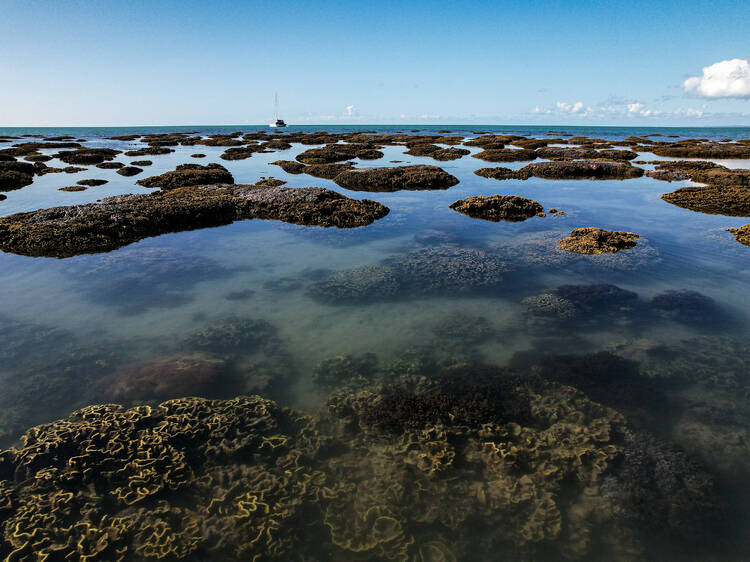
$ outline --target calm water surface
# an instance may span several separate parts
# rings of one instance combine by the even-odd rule
[[[312,554],[295,545],[281,559],[389,560],[636,559],[744,559],[750,555],[747,479],[750,474],[750,409],[748,405],[750,249],[737,243],[725,229],[746,224],[749,219],[696,213],[667,204],[659,196],[687,183],[667,183],[645,178],[622,181],[497,181],[472,174],[478,168],[492,165],[470,157],[444,163],[403,154],[404,147],[384,147],[385,158],[356,165],[437,164],[461,181],[446,191],[351,193],[326,180],[286,173],[269,162],[293,158],[309,146],[294,145],[290,150],[259,154],[243,161],[222,161],[223,147],[187,146],[167,155],[114,159],[123,162],[148,158],[154,164],[133,179],[93,167],[76,174],[46,174],[0,203],[0,215],[54,206],[90,202],[111,195],[152,191],[135,185],[136,179],[170,170],[184,162],[220,162],[232,172],[237,183],[255,183],[262,175],[283,179],[289,187],[322,186],[355,198],[372,198],[391,208],[390,215],[368,227],[346,230],[303,227],[272,221],[245,221],[222,227],[153,237],[112,252],[60,260],[0,254],[0,377],[0,441],[10,447],[31,426],[51,422],[87,405],[116,402],[130,407],[185,396],[223,398],[254,393],[312,415],[323,412],[332,393],[361,391],[391,376],[424,375],[478,365],[497,366],[575,386],[592,401],[620,412],[640,445],[652,436],[661,444],[650,449],[658,482],[639,496],[629,482],[630,503],[615,499],[622,490],[603,477],[586,488],[615,523],[600,524],[597,508],[570,497],[581,492],[581,472],[567,471],[545,499],[559,504],[561,530],[529,523],[515,524],[514,499],[502,504],[502,534],[479,520],[494,521],[488,498],[498,474],[520,478],[521,464],[502,468],[491,478],[487,459],[479,476],[464,472],[422,475],[403,483],[399,455],[382,452],[403,437],[386,432],[366,453],[391,464],[391,468],[361,474],[341,461],[342,474],[357,474],[347,502],[359,548]],[[525,196],[566,214],[512,223],[481,222],[452,211],[448,204],[463,197],[498,193]],[[583,256],[558,252],[556,242],[581,225],[640,233],[638,247],[615,255]],[[702,512],[681,496],[696,471],[712,479],[718,531],[697,524],[710,538],[690,546],[691,518]],[[435,504],[414,506],[415,514],[379,503],[377,518],[364,497],[388,497],[367,488],[374,481],[390,481],[423,488]],[[568,129],[564,132],[610,139],[657,132],[689,138],[750,138],[749,129]],[[71,134],[88,140],[86,145],[130,149],[141,144],[104,140],[106,136],[159,129],[0,129],[0,134]],[[464,521],[457,513],[428,516],[453,489],[484,503]],[[418,285],[395,291],[377,276],[405,262],[424,275]],[[106,178],[110,183],[75,194],[57,191],[84,178]],[[547,136],[548,128],[480,128],[494,132]],[[431,267],[435,256],[450,256],[449,273]],[[325,522],[339,548],[336,530],[345,525],[330,515]],[[685,455],[691,460],[690,477],[674,468]],[[497,264],[498,275],[477,267],[476,258]],[[254,128],[188,128],[206,134]],[[750,168],[750,161],[720,161],[731,167]],[[660,531],[644,538],[628,527]],[[199,548],[186,557],[213,559]],[[187,364],[192,377],[172,377]],[[586,539],[577,525],[588,516]],[[464,437],[449,443],[460,452]],[[525,494],[515,483],[511,498]],[[454,128],[465,136],[478,128]],[[383,127],[377,132],[394,132],[405,128]],[[574,448],[562,435],[558,446]],[[621,507],[641,502],[640,511]]]

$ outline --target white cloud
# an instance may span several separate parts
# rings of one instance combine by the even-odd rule
[[[356,109],[354,105],[347,105],[345,109],[347,117],[351,117],[356,115]]]
[[[732,59],[718,62],[702,69],[703,75],[689,78],[682,85],[686,92],[693,93],[704,98],[750,98],[750,61],[746,59]]]
[[[586,106],[581,102],[572,103],[557,101],[553,107],[543,107],[537,106],[531,111],[538,115],[573,116],[583,118],[601,119],[614,118],[626,119],[641,118],[702,118],[705,114],[704,109],[690,108],[680,108],[672,110],[662,110],[649,107],[644,103],[639,101],[616,100],[610,101],[593,106]]]

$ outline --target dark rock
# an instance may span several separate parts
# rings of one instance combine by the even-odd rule
[[[33,183],[33,176],[36,171],[35,165],[29,163],[12,161],[10,162],[0,162],[0,191],[9,191],[22,188]]]
[[[526,171],[514,170],[504,167],[496,167],[494,168],[484,168],[476,170],[474,173],[482,177],[500,180],[512,179],[525,180],[529,178],[531,174]]]
[[[640,235],[629,232],[619,231],[610,231],[594,227],[585,227],[575,229],[571,232],[571,236],[560,240],[560,248],[566,251],[582,254],[590,254],[613,253],[635,247],[638,239]]]
[[[689,323],[707,323],[717,318],[718,309],[714,300],[707,296],[692,290],[683,289],[665,291],[654,296],[650,303],[653,310],[666,317],[677,321]]]
[[[158,176],[153,176],[139,180],[135,183],[139,185],[150,188],[160,188],[164,190],[174,189],[180,187],[214,184],[234,184],[234,179],[230,172],[221,165],[212,163],[205,166],[197,164],[186,164],[178,165],[175,171],[166,172]]]
[[[378,159],[382,157],[383,153],[374,149],[370,145],[354,144],[332,144],[321,148],[310,149],[298,155],[296,159],[300,162],[307,164],[322,164],[338,162],[349,160],[355,158],[370,160]]]
[[[127,166],[118,170],[117,173],[122,176],[129,177],[137,175],[144,171],[143,169],[135,166]]]
[[[77,192],[86,191],[87,189],[88,188],[82,185],[73,185],[75,186],[70,186],[59,188],[58,191],[69,192]]]
[[[513,195],[493,195],[488,197],[476,196],[459,200],[451,204],[450,208],[470,217],[488,220],[495,222],[501,221],[519,222],[535,216],[545,216],[543,206],[536,201]]]
[[[557,161],[533,163],[525,166],[518,172],[545,179],[627,179],[641,177],[645,171],[641,168],[636,167],[624,162],[615,162],[582,160],[580,161]]]
[[[190,157],[197,158],[205,158],[206,156],[205,154],[201,153],[195,153],[190,155],[192,156]]]
[[[129,157],[150,156],[162,155],[169,154],[175,151],[171,149],[166,147],[157,147],[149,146],[141,149],[126,151],[125,155]]]
[[[83,179],[76,182],[78,185],[91,187],[95,187],[103,185],[109,182],[108,180],[98,179]]]
[[[342,172],[334,179],[335,183],[344,188],[357,191],[384,192],[389,192],[401,190],[423,190],[446,189],[459,183],[458,179],[437,166],[421,165],[393,167],[358,168]]]
[[[346,228],[367,225],[388,214],[388,208],[369,200],[353,200],[335,192],[319,188],[273,188],[250,185],[220,185],[203,187],[193,186],[141,195],[128,195],[106,198],[98,203],[54,208],[0,217],[0,249],[24,255],[62,257],[113,250],[149,236],[228,224],[234,221],[254,218],[280,220],[297,224],[327,226]]]
[[[100,169],[119,169],[126,165],[120,162],[102,162],[104,163],[97,164],[96,167]]]
[[[56,154],[55,157],[68,164],[88,165],[95,164],[99,164],[105,161],[110,161],[121,152],[116,150],[105,148],[80,148],[80,149],[68,151],[62,151]]]
[[[555,295],[570,302],[577,308],[586,313],[608,312],[634,306],[638,300],[638,294],[610,284],[592,284],[590,285],[565,285],[558,287],[553,291]]]
[[[504,162],[527,161],[535,160],[537,157],[537,151],[525,149],[486,149],[479,153],[473,155],[471,156],[488,162]]]
[[[131,165],[134,166],[145,167],[150,166],[154,163],[150,160],[137,160],[131,162]]]
[[[299,162],[294,161],[278,160],[269,164],[274,165],[278,165],[284,171],[291,174],[300,174],[304,171],[305,165]]]

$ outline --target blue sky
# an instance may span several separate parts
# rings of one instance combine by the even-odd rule
[[[75,1],[0,0],[2,49],[0,60],[0,126],[258,124],[270,120],[274,90],[279,92],[282,116],[290,123],[436,123],[666,125],[750,125],[750,9],[746,1],[665,1],[371,2],[307,2]]]

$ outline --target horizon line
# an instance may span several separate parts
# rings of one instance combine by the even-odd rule
[[[470,128],[493,127],[512,127],[516,128],[535,127],[578,128],[647,128],[674,129],[689,128],[693,129],[724,128],[750,128],[750,124],[746,125],[614,125],[592,124],[517,124],[437,123],[354,123],[350,124],[342,123],[308,123],[309,124],[288,124],[286,128],[301,127],[355,127],[359,128],[370,127],[459,127]],[[141,125],[7,125],[0,125],[0,129],[57,129],[61,128],[72,129],[103,128],[160,128],[179,127],[183,128],[190,127],[231,127],[272,128],[267,124],[238,124],[183,124]]]

